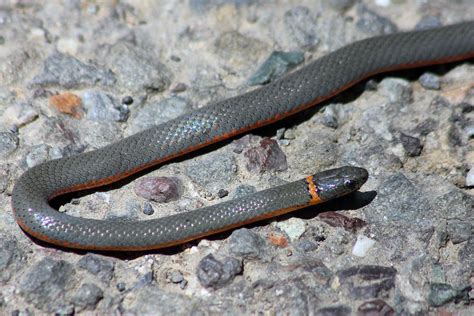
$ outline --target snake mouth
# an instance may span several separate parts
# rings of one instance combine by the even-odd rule
[[[345,166],[340,168],[332,169],[324,171],[313,176],[313,180],[317,188],[317,194],[322,201],[326,201],[332,199],[348,194],[359,189],[368,179],[368,173],[366,169],[358,167],[349,166]]]

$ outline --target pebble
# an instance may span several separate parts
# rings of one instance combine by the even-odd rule
[[[262,85],[273,81],[297,66],[304,61],[304,53],[300,52],[288,52],[274,51],[267,59],[257,70],[251,77],[248,82],[249,85]]]
[[[154,214],[154,210],[152,205],[149,203],[145,203],[143,209],[143,213],[146,215],[152,215]]]
[[[373,300],[365,302],[359,306],[357,312],[357,316],[391,316],[395,315],[395,313],[394,309],[383,300],[381,299],[375,299],[377,300]]]
[[[205,315],[202,305],[202,302],[197,300],[191,296],[178,294],[171,292],[167,292],[153,285],[147,285],[147,286],[131,291],[125,296],[121,305],[121,313],[128,315],[156,315],[158,313],[162,315]]]
[[[8,165],[6,165],[0,164],[0,193],[2,193],[6,191],[8,183],[10,178]]]
[[[18,102],[6,108],[2,115],[1,120],[3,124],[16,126],[21,127],[33,121],[38,117],[38,113],[34,107],[30,103],[24,102]]]
[[[170,177],[146,177],[138,179],[135,183],[134,188],[135,194],[148,200],[149,200],[161,203],[165,203],[176,200],[180,197],[182,190],[182,184],[178,178]]]
[[[186,99],[174,96],[174,97],[167,98],[160,101],[146,104],[141,108],[138,111],[129,121],[129,127],[126,134],[131,135],[152,127],[164,123],[177,117],[191,110],[191,103]]]
[[[304,234],[306,230],[306,226],[305,222],[301,219],[292,217],[290,219],[283,221],[277,223],[276,226],[284,232],[289,238],[291,242],[295,242],[296,241]]]
[[[442,23],[439,17],[437,16],[425,16],[416,24],[415,29],[418,30],[424,30],[438,27],[442,26]]]
[[[321,119],[321,123],[325,126],[335,129],[339,128],[338,119],[338,114],[336,110],[332,107],[329,106],[325,107],[323,115]]]
[[[0,158],[6,158],[16,150],[19,144],[19,141],[18,136],[10,132],[0,132]]]
[[[365,257],[371,248],[375,245],[376,241],[363,235],[357,235],[357,240],[353,247],[352,252],[353,255],[357,257],[361,257],[361,258]]]
[[[413,92],[410,84],[407,80],[398,78],[385,78],[379,83],[379,88],[382,93],[387,96],[390,102],[399,102],[403,104],[410,104],[412,100],[412,96]]]
[[[23,250],[14,239],[9,238],[2,233],[0,236],[0,284],[4,284],[10,280],[12,276],[14,276],[23,266],[26,259],[25,254]],[[0,296],[1,299],[1,293]]]
[[[468,138],[470,139],[474,138],[474,124],[473,124],[466,126],[464,129],[464,131]]]
[[[130,105],[134,102],[134,100],[132,96],[131,96],[126,96],[124,97],[123,97],[121,102],[123,103],[121,104]]]
[[[366,222],[358,218],[351,218],[338,213],[331,211],[327,211],[329,212],[324,212],[319,214],[319,219],[324,222],[334,227],[341,227],[348,231],[355,232],[368,224]]]
[[[199,263],[197,269],[197,277],[201,285],[207,288],[211,288],[215,289],[223,287],[230,283],[234,279],[236,275],[242,273],[242,262],[235,258],[228,257],[221,261],[215,259],[213,255],[209,254],[202,259]]]
[[[236,166],[235,159],[231,156],[227,154],[221,154],[215,153],[200,159],[196,159],[189,163],[186,169],[186,174],[190,179],[210,192],[216,192],[222,188],[228,186],[228,184],[236,179]]]
[[[116,287],[119,292],[123,292],[127,289],[126,284],[125,282],[120,282],[116,284]]]
[[[304,252],[309,252],[317,249],[318,247],[318,245],[310,240],[304,239],[302,240],[301,240],[296,243],[296,247],[300,250]]]
[[[472,231],[473,225],[469,222],[456,219],[451,219],[453,220],[448,220],[447,227],[447,232],[449,237],[453,244],[458,244],[467,241],[472,235]]]
[[[343,305],[338,305],[336,306],[324,307],[317,310],[315,313],[316,316],[350,316],[351,314],[351,308],[347,306]]]
[[[79,88],[85,86],[92,86],[96,84],[101,84],[107,86],[112,86],[116,80],[114,74],[110,71],[98,68],[94,66],[87,65],[78,60],[73,57],[57,52],[55,52],[48,57],[44,62],[41,73],[34,77],[31,83],[32,85],[42,87],[55,86],[60,86],[66,89]]]
[[[145,91],[160,92],[166,90],[170,84],[172,75],[168,68],[159,61],[159,57],[152,54],[152,50],[143,49],[131,43],[124,41],[119,41],[103,50],[103,59],[116,76],[119,84],[123,91],[138,93]]]
[[[371,218],[371,223],[375,222],[381,224],[395,221],[401,225],[406,225],[419,223],[419,219],[425,216],[432,217],[431,211],[427,214],[426,205],[430,205],[430,198],[423,193],[418,186],[414,185],[403,173],[397,173],[388,177],[381,183],[377,189],[377,197],[366,210],[365,214],[365,218]],[[390,212],[379,212],[383,209],[390,210]]]
[[[223,198],[227,196],[229,193],[230,192],[224,189],[220,189],[217,194],[219,198]]]
[[[288,169],[288,165],[287,163],[286,156],[279,146],[277,141],[269,138],[264,138],[259,142],[259,146],[250,148],[244,152],[244,156],[247,160],[246,163],[246,167],[248,171],[257,171],[261,173],[268,171],[283,171]]]
[[[168,274],[168,278],[170,282],[177,284],[177,283],[181,283],[184,279],[184,277],[181,272],[177,271],[172,271],[172,272]]]
[[[64,300],[64,296],[68,290],[73,286],[75,272],[71,264],[63,260],[56,260],[46,257],[31,267],[23,276],[19,284],[19,291],[21,296],[28,302],[32,304],[39,309],[48,312],[53,312]]]
[[[55,108],[58,112],[70,115],[79,120],[82,116],[82,101],[80,97],[72,93],[68,92],[61,93],[63,94],[52,95],[49,99],[49,103],[51,107]]]
[[[315,19],[311,11],[308,7],[300,6],[296,6],[286,12],[285,12],[283,20],[285,25],[285,29],[290,37],[299,49],[306,50],[314,50],[317,46],[319,42],[319,37],[317,36],[318,30],[317,24]]]
[[[83,95],[83,104],[86,114],[87,119],[100,122],[101,121],[109,121],[124,122],[128,119],[130,112],[127,105],[119,103],[115,98],[103,92],[99,91],[87,90]]]
[[[254,258],[261,258],[264,254],[266,250],[266,244],[265,240],[261,236],[250,230],[246,228],[240,228],[240,229],[233,231],[229,239],[229,252],[234,255],[238,257],[247,258],[245,259]]]
[[[382,16],[371,10],[363,3],[359,3],[356,7],[359,18],[356,23],[357,27],[364,32],[372,36],[394,33],[398,30],[395,24],[387,18]]]
[[[32,147],[26,157],[26,163],[29,168],[33,167],[37,165],[50,159],[49,151],[50,149],[48,145],[44,144],[40,144]]]
[[[97,285],[90,283],[84,283],[77,291],[75,295],[72,300],[73,304],[78,307],[82,309],[86,309],[90,310],[94,309],[98,302],[104,298],[104,294],[102,290]]]
[[[427,72],[420,76],[419,81],[422,87],[429,90],[440,90],[441,86],[440,80],[439,77],[431,73]]]
[[[252,194],[257,192],[257,188],[251,185],[243,184],[241,185],[239,185],[235,190],[235,192],[233,197],[234,199],[238,199],[245,196]]]
[[[471,168],[468,172],[466,176],[466,186],[469,187],[474,187],[474,168]]]
[[[344,12],[348,10],[354,5],[356,0],[329,0],[329,4],[331,7],[332,8],[337,11]]]
[[[177,83],[171,90],[172,93],[178,93],[186,91],[187,87],[187,85],[183,83]]]
[[[111,281],[114,275],[115,265],[109,258],[102,256],[94,254],[89,253],[82,257],[77,263],[78,268],[88,271],[91,274],[98,277],[103,281],[107,283]]]
[[[227,66],[231,68],[234,71],[241,71],[247,73],[252,70],[254,65],[259,61],[258,55],[259,56],[269,50],[267,44],[255,38],[244,35],[236,31],[229,31],[221,34],[214,42],[214,53],[226,62]]]
[[[368,299],[386,295],[395,285],[395,279],[397,272],[396,268],[373,265],[363,265],[359,266],[354,266],[344,270],[338,271],[337,275],[342,286],[348,287],[350,296],[354,299]]]
[[[422,144],[420,139],[403,133],[400,133],[400,140],[407,155],[411,157],[416,157],[420,155],[422,151],[423,147],[423,144]]]
[[[453,289],[451,285],[443,283],[434,283],[430,285],[430,290],[428,296],[428,302],[431,306],[435,307],[439,307],[454,300],[457,294],[455,290]]]

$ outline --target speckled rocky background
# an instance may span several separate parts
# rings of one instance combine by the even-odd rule
[[[70,200],[60,210],[78,216],[99,218],[148,219],[193,209],[234,198],[332,167],[349,164],[367,167],[371,176],[361,193],[324,207],[311,209],[164,251],[138,254],[98,254],[67,251],[30,240],[13,220],[10,197],[14,182],[25,169],[47,160],[95,149],[208,103],[241,93],[353,41],[375,35],[448,24],[474,18],[474,5],[471,0],[447,1],[361,0],[302,1],[214,0],[148,1],[4,1],[0,2],[0,261],[0,315],[80,314],[95,315],[191,314],[196,315],[248,314],[279,315],[472,315],[474,254],[473,220],[474,150],[474,66],[467,62],[377,77],[354,88],[321,107],[227,143],[165,165],[130,183]]]

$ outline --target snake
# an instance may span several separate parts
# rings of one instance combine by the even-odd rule
[[[12,207],[15,218],[22,230],[33,237],[60,247],[104,251],[137,251],[163,248],[181,244],[213,234],[331,200],[358,190],[367,181],[368,173],[364,168],[349,166],[323,171],[302,179],[221,203],[156,219],[140,220],[95,219],[72,216],[57,210],[50,205],[51,200],[63,194],[104,186],[209,145],[275,122],[323,102],[356,84],[374,75],[387,72],[459,61],[474,57],[474,20],[437,28],[396,33],[369,38],[346,45],[272,82],[240,95],[209,104],[196,110],[98,149],[41,163],[25,171],[15,183],[12,193]]]

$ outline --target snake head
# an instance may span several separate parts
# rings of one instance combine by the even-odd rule
[[[319,197],[322,201],[326,201],[348,194],[357,190],[368,180],[368,173],[366,169],[357,167],[347,166],[338,168],[324,171],[313,176],[313,181],[316,187],[317,193]]]

